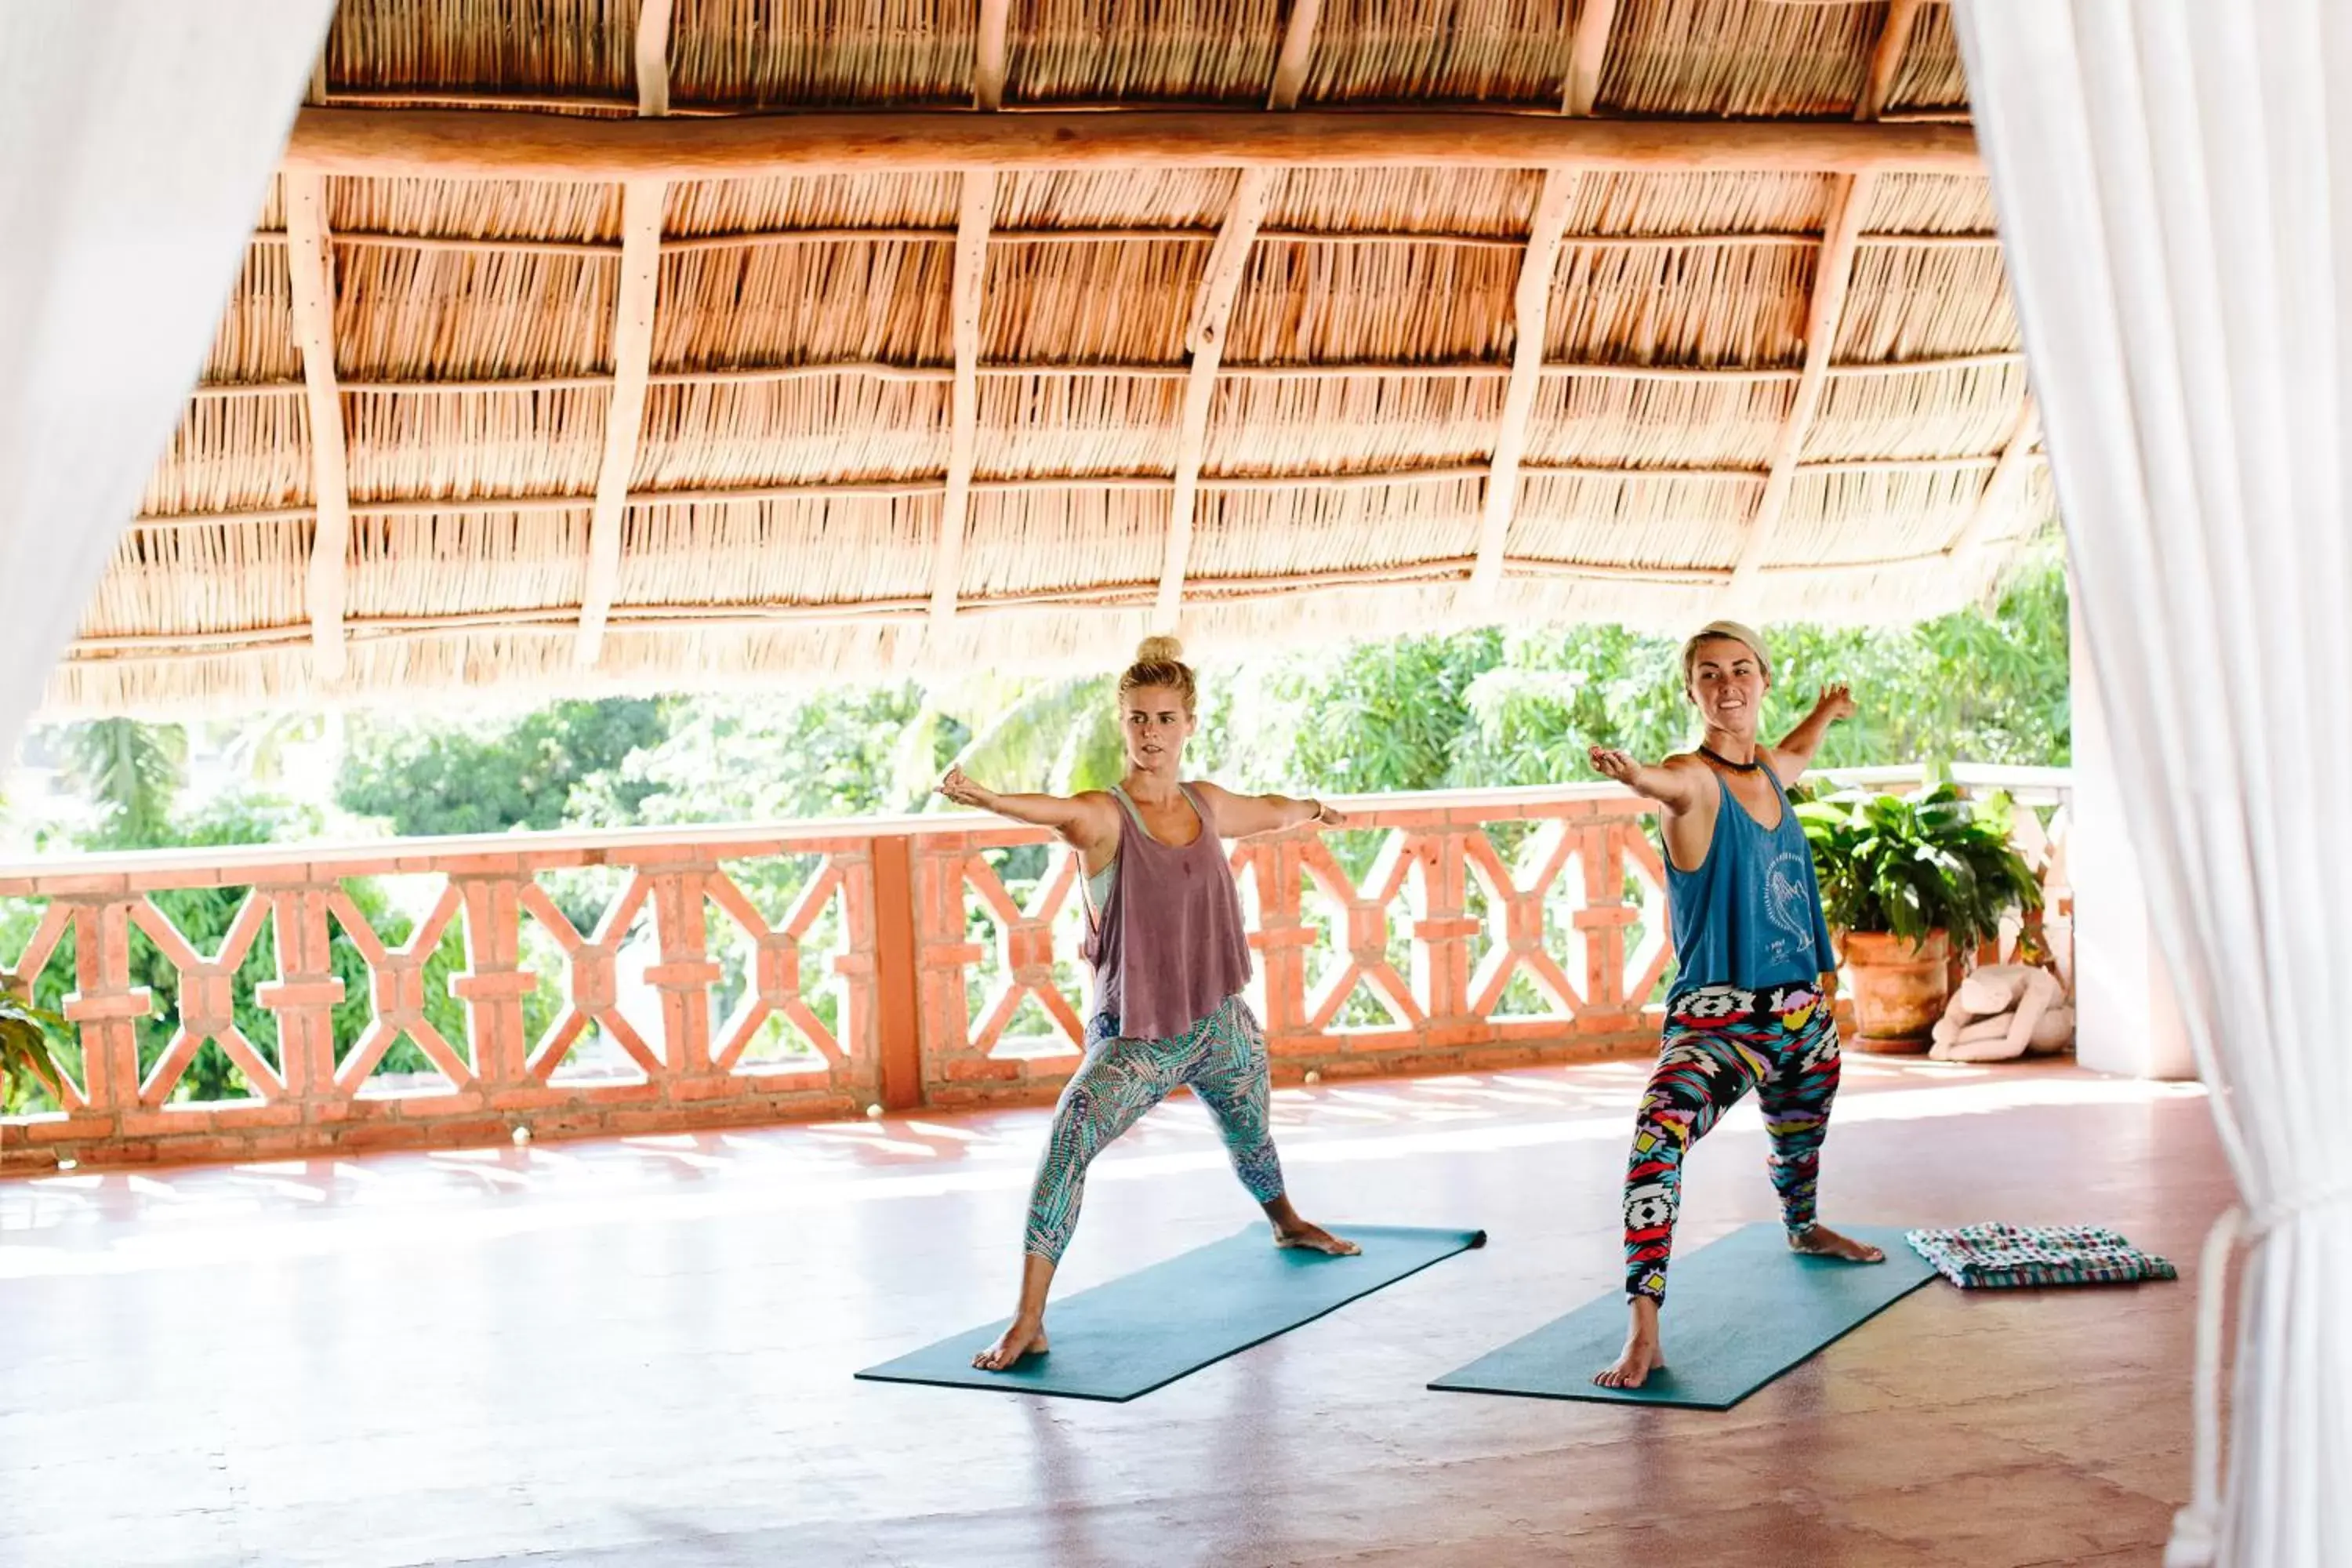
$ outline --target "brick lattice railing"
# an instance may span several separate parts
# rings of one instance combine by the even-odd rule
[[[50,1111],[0,1120],[0,1168],[282,1156],[320,1151],[483,1143],[526,1126],[537,1136],[645,1131],[1048,1097],[1076,1062],[1086,998],[1074,954],[1081,913],[1074,864],[1034,831],[950,816],[128,854],[0,868],[0,904],[28,934],[16,952],[0,944],[0,986],[30,994],[47,971],[78,1038],[58,1043]],[[1459,1069],[1649,1050],[1656,1025],[1646,1014],[1667,964],[1662,871],[1645,804],[1612,787],[1566,787],[1370,797],[1348,803],[1349,829],[1300,831],[1231,846],[1258,963],[1252,996],[1281,1078]],[[165,910],[187,889],[245,889],[215,951],[202,952]],[[209,1050],[225,1056],[237,1099],[194,1100],[191,1068]],[[2026,848],[2047,862],[2058,940],[2067,915],[2062,858],[2029,819]],[[142,973],[177,977],[168,1032]],[[2063,798],[2063,773],[1987,779]],[[381,889],[397,884],[412,895],[394,917]]]

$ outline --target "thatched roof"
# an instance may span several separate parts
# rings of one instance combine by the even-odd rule
[[[490,684],[566,692],[964,664],[1105,663],[1172,617],[1204,652],[1284,637],[1514,616],[1681,623],[1732,606],[1762,616],[1903,618],[1966,604],[2053,507],[1946,6],[1714,0],[882,0],[855,7],[677,0],[346,0],[199,388],[52,689],[55,710],[137,711]]]

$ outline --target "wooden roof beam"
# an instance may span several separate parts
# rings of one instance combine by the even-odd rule
[[[1748,527],[1742,550],[1725,595],[1731,614],[1747,612],[1759,574],[1780,526],[1803,447],[1824,392],[1863,227],[1875,180],[1865,174],[1841,181],[1833,195],[1815,272],[1805,337],[1805,354],[1790,410],[1779,434],[1769,463],[1766,487]]]
[[[334,349],[334,290],[322,175],[289,174],[284,179],[283,198],[288,235],[292,328],[302,363],[312,458],[315,516],[307,584],[307,602],[311,624],[314,678],[323,685],[341,680],[347,667],[343,619],[346,598],[346,563],[351,531],[345,437]]]
[[[1300,111],[1203,110],[1042,111],[979,116],[959,110],[686,118],[601,119],[528,112],[306,108],[298,114],[285,158],[287,169],[320,174],[558,180],[697,179],[894,170],[1394,166],[1743,172],[1983,174],[1972,131],[1965,125],[1803,121],[1604,119],[1475,110]]]
[[[1572,117],[1586,117],[1593,113],[1603,72],[1608,41],[1618,6],[1618,0],[1583,0],[1575,21],[1571,42],[1570,69],[1563,91],[1562,114]]]
[[[1475,564],[1465,590],[1465,605],[1475,610],[1491,605],[1501,578],[1505,550],[1518,496],[1520,465],[1544,367],[1548,308],[1553,275],[1575,190],[1575,175],[1555,168],[1546,174],[1516,286],[1514,356],[1486,488],[1484,513]]]
[[[1188,327],[1187,342],[1192,356],[1180,422],[1170,519],[1153,624],[1171,631],[1177,626],[1187,570],[1202,460],[1227,325],[1245,272],[1251,248],[1267,205],[1273,177],[1271,171],[1252,169],[1241,174],[1203,277]]]
[[[963,176],[951,279],[951,328],[954,363],[950,395],[950,429],[945,494],[938,536],[929,622],[934,632],[943,631],[956,612],[978,436],[978,381],[988,236],[993,218],[997,181],[993,172],[975,169]]]

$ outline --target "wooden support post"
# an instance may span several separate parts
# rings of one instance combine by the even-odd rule
[[[977,376],[981,350],[988,234],[992,225],[997,179],[991,170],[974,169],[964,174],[951,277],[951,324],[954,361],[950,399],[950,427],[945,494],[937,544],[929,624],[934,636],[944,631],[954,616],[960,584],[978,433]]]
[[[1855,258],[1875,178],[1865,174],[1843,180],[1833,195],[1814,277],[1805,339],[1805,355],[1791,405],[1777,438],[1768,468],[1767,481],[1724,596],[1729,615],[1748,612],[1783,515],[1802,449],[1824,391]]]
[[[909,837],[892,834],[870,840],[874,905],[875,973],[880,1101],[887,1110],[903,1110],[921,1106],[926,1100],[920,1030],[920,989],[912,847]]]
[[[1552,279],[1573,195],[1576,175],[1556,168],[1546,174],[1515,291],[1515,354],[1486,482],[1484,517],[1475,563],[1465,592],[1466,606],[1474,610],[1490,605],[1500,583],[1507,542],[1519,489],[1520,466],[1541,376]]]
[[[1243,172],[1215,244],[1191,316],[1186,343],[1192,354],[1180,421],[1170,520],[1153,624],[1171,632],[1178,623],[1208,426],[1228,322],[1267,203],[1273,176],[1269,171],[1253,169]]]
[[[289,173],[283,178],[292,325],[302,362],[312,456],[315,517],[307,584],[307,602],[312,627],[313,675],[322,685],[341,679],[346,664],[343,622],[351,521],[344,429],[334,351],[334,286],[322,175]]]

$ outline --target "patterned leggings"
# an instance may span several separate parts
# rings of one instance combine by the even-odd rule
[[[1285,1185],[1269,1129],[1270,1087],[1265,1047],[1258,1023],[1237,994],[1179,1037],[1153,1040],[1118,1037],[1116,1016],[1105,1012],[1093,1020],[1084,1063],[1064,1089],[1036,1177],[1026,1221],[1025,1252],[1058,1263],[1076,1228],[1087,1168],[1098,1152],[1179,1087],[1189,1086],[1212,1111],[1238,1175],[1253,1197],[1264,1205],[1282,1196]]]
[[[1791,985],[1757,993],[1718,984],[1694,990],[1670,1004],[1661,1054],[1638,1112],[1625,1185],[1623,1213],[1628,1294],[1663,1301],[1685,1152],[1751,1087],[1758,1089],[1770,1144],[1767,1165],[1791,1235],[1813,1225],[1820,1152],[1841,1071],[1833,1010],[1813,987]]]

